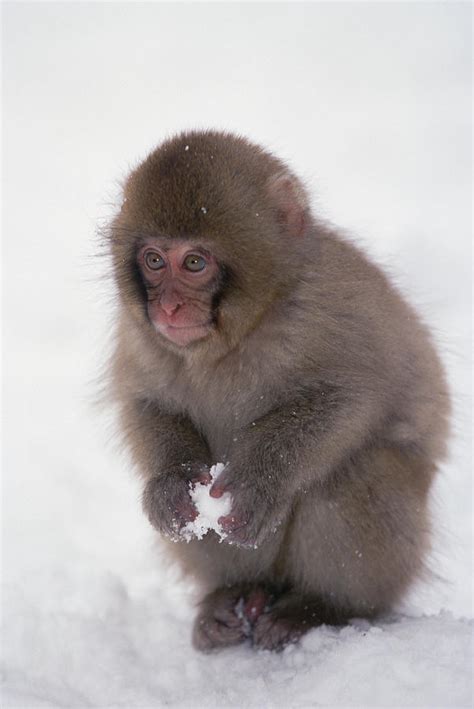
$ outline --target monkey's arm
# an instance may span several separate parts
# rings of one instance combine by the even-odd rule
[[[274,409],[250,424],[237,435],[235,454],[230,456],[230,464],[214,485],[212,495],[217,496],[228,490],[233,496],[234,504],[231,514],[222,523],[229,535],[228,541],[244,545],[258,545],[288,514],[295,495],[306,490],[316,481],[323,481],[341,461],[366,442],[376,429],[382,410],[379,397],[375,400],[368,394],[349,393],[329,387],[321,387],[316,391],[296,397],[286,404]]]
[[[189,484],[201,481],[210,482],[209,469],[210,463],[207,445],[186,417],[166,413],[155,402],[133,399],[122,404],[121,415],[129,446],[140,473],[146,480],[142,501],[144,509],[154,527],[171,536],[177,536],[181,527],[187,522],[193,520],[197,514],[189,496]]]

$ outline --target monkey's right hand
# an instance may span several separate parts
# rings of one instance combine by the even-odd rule
[[[142,501],[143,508],[151,524],[160,532],[176,541],[180,539],[180,533],[182,529],[188,522],[192,522],[197,517],[198,513],[190,497],[190,488],[198,483],[209,484],[211,480],[208,468],[200,464],[192,465],[186,464],[177,469],[164,472],[148,481],[143,492]]]

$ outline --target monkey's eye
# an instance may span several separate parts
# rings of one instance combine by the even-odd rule
[[[198,272],[204,270],[207,264],[205,259],[202,256],[194,254],[190,254],[184,259],[183,266],[188,270],[194,272]]]
[[[158,270],[164,267],[165,263],[163,259],[159,253],[152,251],[147,251],[144,257],[144,260],[147,267],[152,270]]]

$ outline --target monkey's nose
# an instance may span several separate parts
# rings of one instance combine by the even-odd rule
[[[167,317],[173,316],[180,308],[183,303],[183,301],[179,293],[172,288],[168,289],[164,289],[161,295],[160,300],[160,304],[161,308]]]
[[[161,305],[162,310],[163,310],[168,317],[170,317],[178,311],[181,306],[181,303],[175,301],[173,302],[162,302]]]

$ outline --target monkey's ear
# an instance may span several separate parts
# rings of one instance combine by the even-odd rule
[[[304,234],[307,224],[307,220],[309,206],[306,192],[303,186],[299,180],[289,172],[285,171],[270,177],[267,183],[267,191],[271,201],[276,208],[279,222],[284,226],[290,235],[299,237]]]

